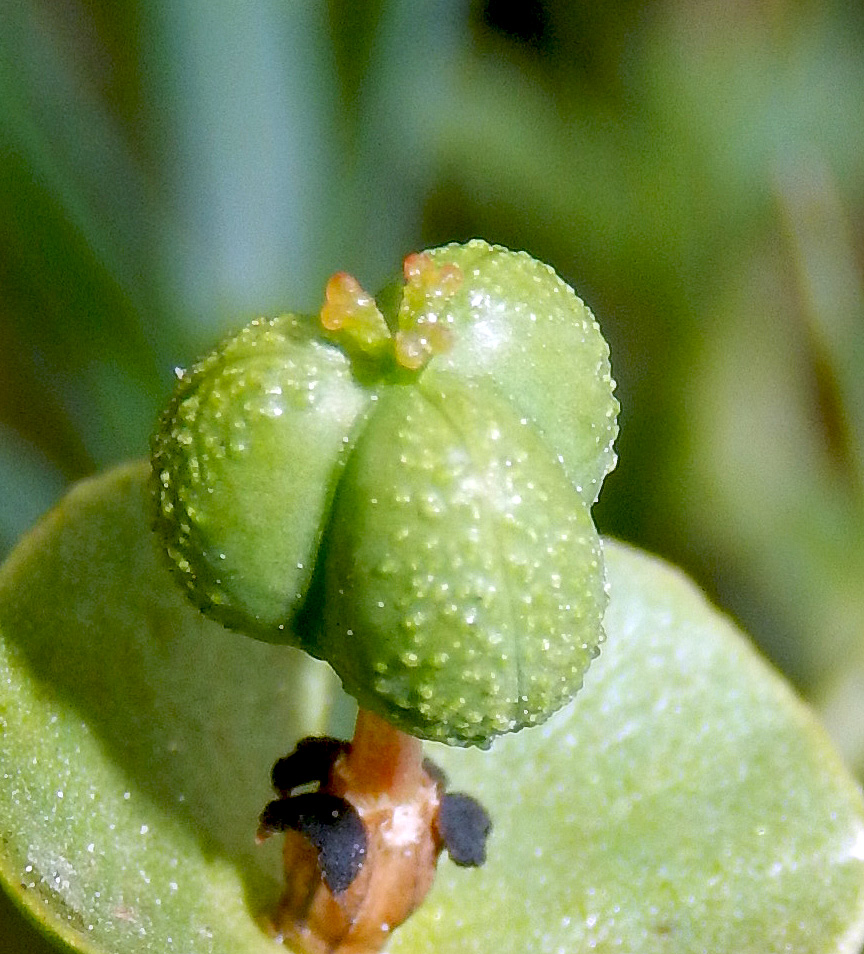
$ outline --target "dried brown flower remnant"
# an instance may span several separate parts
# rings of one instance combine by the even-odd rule
[[[286,885],[273,926],[287,944],[310,954],[372,954],[382,948],[392,931],[420,905],[432,884],[439,855],[446,847],[457,864],[478,865],[485,857],[485,840],[491,825],[484,809],[470,796],[446,794],[443,773],[423,759],[420,742],[361,709],[351,745],[331,739],[303,739],[294,753],[274,765],[273,782],[282,797],[268,804],[261,816],[261,837],[273,831],[285,831],[284,860]],[[294,790],[318,784],[318,790],[294,794]]]

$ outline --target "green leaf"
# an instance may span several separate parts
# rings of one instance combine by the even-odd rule
[[[76,946],[94,951],[253,951],[266,948],[246,904],[266,906],[278,890],[278,862],[253,845],[257,814],[269,796],[268,767],[298,736],[326,727],[328,670],[298,651],[237,637],[191,610],[156,549],[143,464],[79,486],[14,552],[0,580],[2,762],[5,779],[0,830],[7,833],[2,859],[3,877],[47,925]]]
[[[479,795],[495,820],[486,867],[460,870],[443,857],[432,895],[390,943],[393,954],[627,951],[688,952],[855,952],[864,937],[864,807],[860,794],[806,709],[680,574],[637,552],[609,543],[607,550],[611,593],[606,644],[577,699],[543,726],[499,739],[490,752],[429,746],[430,753],[450,774],[452,787]],[[262,952],[274,950],[258,924],[279,890],[278,844],[253,845],[258,812],[268,798],[268,766],[303,734],[346,728],[346,705],[326,667],[287,647],[272,646],[224,631],[189,608],[154,551],[143,463],[81,485],[21,543],[0,575],[0,762],[4,779],[0,807],[0,873],[10,891],[46,928],[83,952]]]

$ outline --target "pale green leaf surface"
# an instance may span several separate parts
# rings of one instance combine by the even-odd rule
[[[575,701],[544,726],[498,740],[490,752],[429,746],[458,789],[479,795],[495,820],[487,865],[481,870],[460,870],[443,857],[435,887],[424,907],[393,937],[393,953],[623,951],[656,952],[853,952],[864,938],[864,809],[860,795],[809,714],[733,630],[679,574],[644,556],[612,543],[607,546],[611,592],[606,644]],[[278,891],[278,845],[254,846],[257,813],[268,798],[268,766],[304,733],[325,731],[342,702],[326,669],[289,648],[266,645],[223,631],[188,608],[153,550],[141,464],[82,485],[21,544],[0,575],[0,873],[14,895],[53,931],[87,952],[261,952],[274,949],[255,921]]]

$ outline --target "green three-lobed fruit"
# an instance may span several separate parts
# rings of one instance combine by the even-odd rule
[[[606,344],[589,310],[551,269],[526,255],[475,241],[406,258],[406,284],[380,308],[347,276],[334,276],[321,318],[290,316],[253,323],[182,377],[153,443],[158,527],[174,569],[201,610],[232,628],[259,638],[296,644],[330,663],[359,703],[412,734],[453,744],[487,744],[493,736],[543,721],[573,696],[602,639],[605,583],[601,545],[589,513],[605,474],[613,467],[616,409]]]

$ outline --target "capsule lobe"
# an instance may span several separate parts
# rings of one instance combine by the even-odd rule
[[[239,631],[273,642],[300,642],[291,625],[307,594],[332,496],[354,432],[370,400],[369,392],[355,383],[348,360],[340,349],[317,339],[311,321],[290,314],[271,320],[255,321],[183,376],[153,442],[153,462],[157,507],[156,523],[173,569],[195,603],[210,616]]]
[[[559,462],[529,424],[524,423],[499,396],[481,383],[461,381],[451,374],[427,372],[419,386],[393,389],[383,397],[354,451],[339,486],[328,536],[321,636],[313,651],[330,662],[358,702],[410,733],[452,744],[487,744],[493,736],[544,721],[572,697],[601,641],[605,596],[601,546],[586,505]]]
[[[452,347],[431,359],[430,368],[450,371],[465,379],[490,381],[521,417],[526,417],[545,438],[548,446],[559,457],[571,481],[589,505],[596,501],[604,476],[614,468],[618,405],[614,397],[608,346],[591,311],[551,267],[522,252],[515,252],[476,239],[463,245],[446,245],[427,253],[438,268],[459,268],[461,285],[450,295],[435,300],[436,321],[451,335]]]

